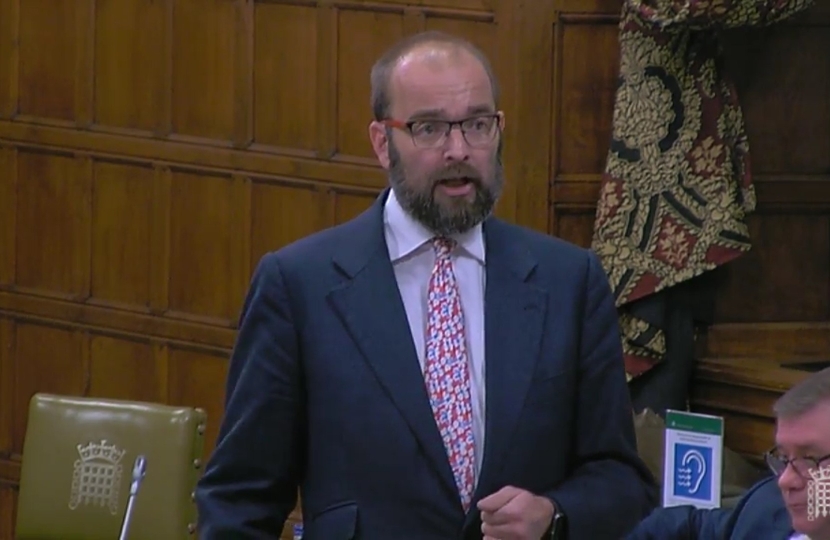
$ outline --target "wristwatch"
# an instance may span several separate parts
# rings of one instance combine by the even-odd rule
[[[567,518],[563,512],[556,510],[552,519],[550,526],[541,540],[567,540]]]

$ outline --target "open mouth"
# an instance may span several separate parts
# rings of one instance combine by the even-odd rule
[[[456,178],[450,178],[439,180],[435,188],[440,190],[445,195],[453,198],[460,197],[467,197],[474,193],[476,189],[476,179],[469,177],[458,177]]]
[[[444,179],[439,181],[440,184],[450,187],[461,187],[474,181],[472,178],[466,177],[462,177],[458,178]]]

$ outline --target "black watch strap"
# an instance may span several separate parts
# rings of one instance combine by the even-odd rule
[[[556,511],[552,519],[551,523],[542,540],[566,540],[567,536],[567,520],[565,514],[559,511]]]

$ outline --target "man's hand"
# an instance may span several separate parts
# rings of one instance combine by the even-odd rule
[[[547,498],[541,497],[515,487],[507,486],[483,499],[478,502],[477,507],[481,511],[483,540],[540,540],[552,521],[555,510],[553,503]]]

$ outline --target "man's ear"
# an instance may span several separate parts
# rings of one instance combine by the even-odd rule
[[[369,136],[374,151],[380,164],[384,169],[388,169],[390,164],[389,153],[389,142],[387,134],[387,127],[379,121],[372,121],[369,126]]]

